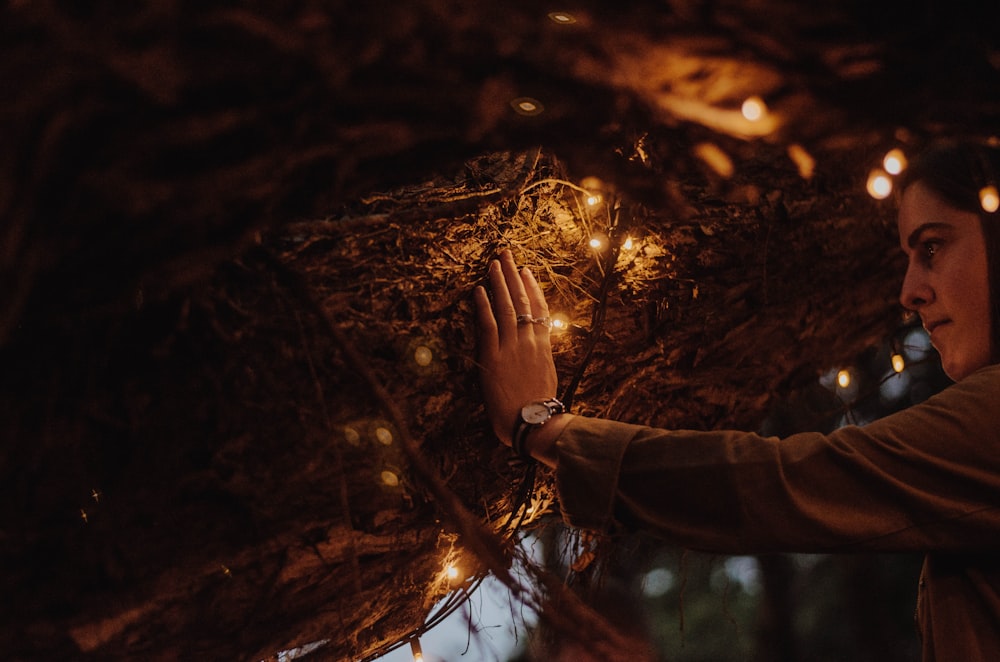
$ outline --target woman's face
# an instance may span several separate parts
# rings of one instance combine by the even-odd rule
[[[951,207],[918,180],[903,193],[898,219],[898,228],[902,247],[908,258],[908,266],[899,299],[905,307],[919,314],[934,346],[940,354],[943,369],[951,379],[958,381],[979,368],[989,364],[991,356],[991,331],[990,298],[986,248],[978,215]]]

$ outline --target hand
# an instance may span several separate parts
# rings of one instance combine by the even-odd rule
[[[503,443],[510,445],[513,430],[522,406],[532,401],[548,399],[557,396],[557,377],[551,350],[549,326],[544,324],[517,322],[518,315],[529,315],[533,318],[549,318],[548,307],[540,287],[529,269],[518,271],[510,251],[506,250],[489,267],[489,281],[493,297],[492,307],[485,288],[477,287],[475,293],[478,312],[480,369],[487,414],[496,434]]]

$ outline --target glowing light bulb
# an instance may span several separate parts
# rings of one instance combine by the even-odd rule
[[[354,428],[350,426],[345,426],[343,430],[344,437],[347,442],[352,445],[356,446],[360,443],[361,437],[359,432]]]
[[[891,194],[893,186],[890,178],[886,172],[881,169],[873,169],[869,174],[867,182],[867,192],[874,198],[878,200],[885,199]]]
[[[511,101],[511,105],[515,112],[522,115],[531,116],[538,115],[544,111],[544,107],[538,100],[528,97],[520,97]]]
[[[393,487],[398,486],[399,482],[398,476],[394,472],[387,470],[381,471],[381,479],[384,484],[388,486]]]
[[[905,361],[904,357],[900,354],[894,354],[891,358],[891,362],[893,370],[897,373],[901,373],[905,368]]]
[[[576,18],[571,14],[559,11],[557,12],[550,12],[548,15],[549,19],[556,23],[566,25],[576,23]]]
[[[761,120],[767,111],[764,101],[758,96],[751,96],[744,101],[741,108],[742,115],[749,121],[754,122]]]
[[[421,345],[414,350],[414,361],[420,366],[425,367],[431,364],[433,357],[433,353],[431,349],[425,346]]]
[[[850,385],[851,381],[851,374],[847,369],[838,371],[837,380],[838,385],[842,388],[846,388]]]
[[[419,639],[415,638],[410,640],[411,652],[414,662],[423,662],[423,656],[421,647]]]
[[[599,204],[602,200],[602,196],[599,194],[592,194],[587,197],[586,202],[588,206],[595,206]]]
[[[589,238],[589,246],[596,251],[601,251],[608,245],[609,241],[607,236],[601,233],[597,233]]]
[[[569,321],[567,316],[560,313],[558,313],[551,316],[551,333],[555,334],[565,332],[569,327]]]
[[[625,241],[622,246],[623,249],[627,250],[631,250],[633,247],[633,240],[631,237],[627,237]]]
[[[907,166],[907,160],[902,150],[898,148],[894,148],[885,155],[883,161],[883,166],[886,172],[891,175],[899,175]]]
[[[449,580],[454,580],[458,579],[459,575],[459,570],[456,566],[452,564],[447,566],[446,571],[446,575]]]
[[[375,435],[377,440],[382,444],[388,446],[393,443],[393,437],[392,433],[388,428],[384,427],[378,427],[375,431]]]
[[[979,195],[981,205],[984,211],[988,213],[995,213],[1000,207],[1000,196],[998,193],[997,187],[993,185],[988,185],[980,190]]]

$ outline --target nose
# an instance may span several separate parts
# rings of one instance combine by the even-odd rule
[[[906,271],[900,293],[899,299],[902,305],[909,310],[918,311],[922,307],[933,301],[934,297],[934,291],[926,277],[925,270],[911,260]]]

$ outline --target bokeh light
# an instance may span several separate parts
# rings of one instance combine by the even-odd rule
[[[837,383],[839,387],[845,389],[850,386],[852,380],[851,378],[851,374],[849,370],[843,369],[838,372],[837,377]]]
[[[520,97],[511,101],[511,105],[516,113],[527,116],[532,116],[540,114],[544,111],[544,107],[539,100],[528,97]]]
[[[988,213],[995,213],[1000,207],[1000,196],[996,187],[992,185],[987,186],[982,188],[979,193],[980,203],[984,211]]]
[[[744,101],[741,107],[741,111],[745,119],[754,122],[761,120],[767,112],[766,106],[763,100],[758,96],[751,96]]]
[[[886,172],[878,168],[872,170],[869,174],[866,187],[869,194],[875,199],[880,200],[887,198],[892,193],[893,187],[892,180]]]
[[[899,175],[907,166],[907,160],[902,150],[898,148],[894,148],[887,153],[883,159],[883,167],[888,174],[893,175]]]

